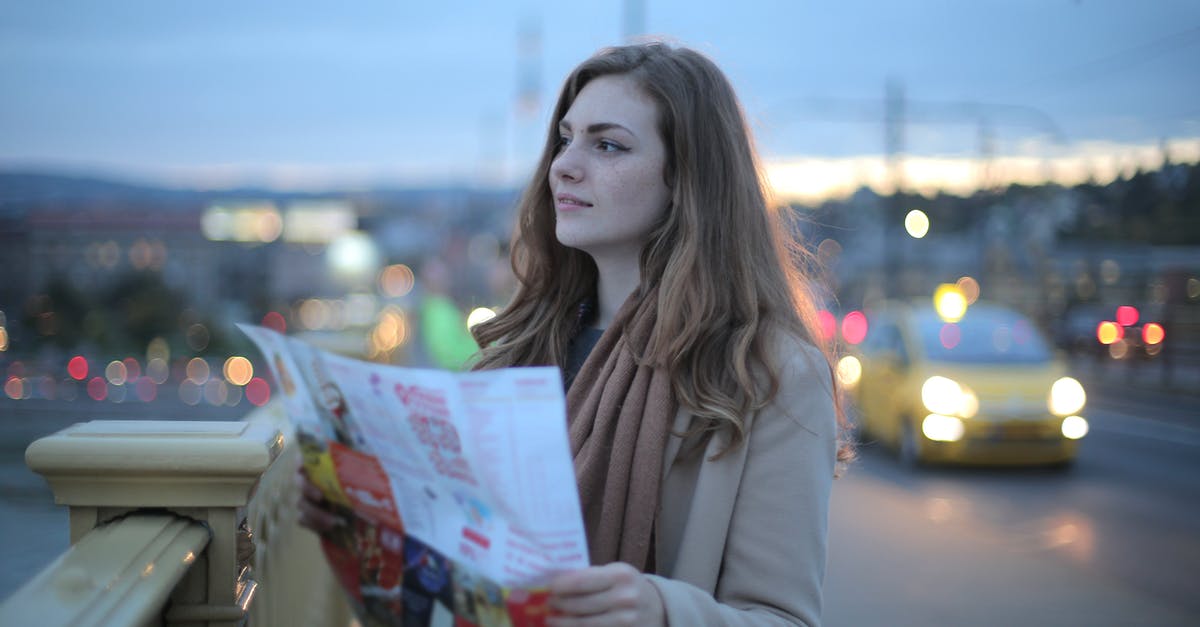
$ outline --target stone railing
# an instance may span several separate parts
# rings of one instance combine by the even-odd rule
[[[293,475],[299,460],[288,423],[277,406],[270,406],[253,412],[242,422],[98,421],[78,424],[32,443],[25,453],[28,466],[46,478],[58,503],[69,507],[70,549],[0,605],[0,625],[48,627],[86,625],[234,626],[248,623],[258,626],[349,625],[349,614],[314,537],[295,526]]]

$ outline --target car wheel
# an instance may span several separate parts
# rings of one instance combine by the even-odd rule
[[[920,448],[915,429],[909,420],[905,420],[902,424],[900,439],[899,456],[901,463],[906,466],[912,468],[918,467],[922,464]]]

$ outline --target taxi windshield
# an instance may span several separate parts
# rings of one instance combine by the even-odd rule
[[[971,307],[962,319],[955,323],[946,323],[932,310],[916,311],[913,316],[919,340],[928,359],[941,362],[972,363],[1028,364],[1049,362],[1053,356],[1040,334],[1028,319],[1014,311],[984,306]]]

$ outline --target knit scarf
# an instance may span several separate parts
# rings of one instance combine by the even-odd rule
[[[678,406],[666,370],[637,363],[646,349],[656,322],[657,291],[653,289],[645,298],[635,292],[620,308],[582,366],[567,394],[570,442],[592,564],[601,565],[621,560],[643,571],[653,570],[652,541],[659,500],[664,451],[670,427]]]

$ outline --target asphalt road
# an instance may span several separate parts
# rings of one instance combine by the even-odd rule
[[[861,457],[835,485],[831,516],[831,548],[826,583],[825,623],[830,627],[932,625],[1200,625],[1200,419],[1195,398],[1129,400],[1116,395],[1111,399],[1095,399],[1087,413],[1093,425],[1073,469],[903,468],[887,449],[869,445],[860,450]]]
[[[1196,397],[1114,397],[1108,400],[1094,396],[1088,414],[1093,426],[1076,465],[1068,470],[1028,469],[906,469],[888,451],[865,445],[860,457],[834,485],[824,619],[829,627],[932,625],[1200,625],[1200,422]],[[33,439],[81,420],[145,418],[212,420],[237,419],[247,408],[192,408],[162,400],[151,404],[63,403],[0,400],[0,599],[67,548],[66,510],[55,505],[43,481],[23,466],[23,450]]]

